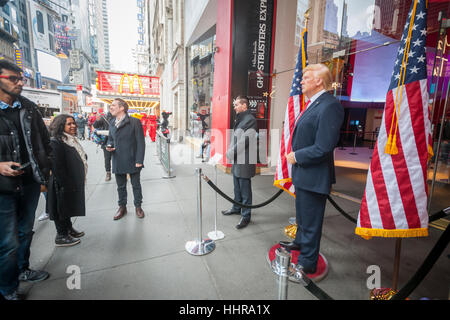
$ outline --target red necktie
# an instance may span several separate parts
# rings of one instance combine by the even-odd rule
[[[306,103],[304,108],[299,115],[296,120],[294,125],[294,129],[296,126],[298,121],[305,111],[309,105],[310,101],[309,99]]]

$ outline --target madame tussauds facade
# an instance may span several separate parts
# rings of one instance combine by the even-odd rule
[[[193,69],[188,74],[188,113],[207,114],[203,119],[212,133],[211,156],[225,154],[229,144],[229,135],[234,123],[233,99],[241,93],[249,98],[249,108],[256,119],[259,132],[258,171],[274,171],[280,147],[281,133],[298,53],[305,24],[305,12],[310,8],[307,26],[307,54],[309,63],[323,63],[329,67],[334,81],[332,92],[345,108],[345,117],[335,158],[337,166],[355,167],[355,162],[340,161],[338,152],[365,151],[366,159],[360,160],[368,166],[381,123],[387,92],[402,34],[412,0],[307,0],[287,1],[265,0],[217,0],[216,24],[192,49],[188,61]],[[448,167],[449,139],[449,108],[445,109],[450,71],[447,66],[450,47],[450,34],[449,30],[450,2],[428,0],[426,54],[430,106],[433,122],[433,144],[436,162],[437,172],[430,168],[430,178],[448,183],[449,173]],[[201,118],[196,121],[188,121],[187,126],[193,137],[198,139],[202,138]],[[227,169],[232,165],[222,156],[221,164]]]

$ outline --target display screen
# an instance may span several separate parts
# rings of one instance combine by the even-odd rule
[[[42,77],[44,77],[60,81],[62,81],[61,66],[60,59],[56,57],[42,51],[37,50],[38,68],[40,73]]]

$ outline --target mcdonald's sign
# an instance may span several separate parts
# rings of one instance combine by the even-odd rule
[[[125,78],[127,78],[128,81],[129,93],[134,93],[134,80],[137,79],[138,81],[140,92],[140,94],[144,94],[142,83],[138,75],[133,75],[131,78],[131,82],[130,80],[130,76],[126,73],[122,75],[119,85],[119,93],[123,94],[123,83]]]
[[[137,94],[141,96],[150,96],[152,97],[159,96],[159,78],[151,76],[145,75],[132,74],[103,71],[98,70],[96,83],[98,92],[101,94],[117,94],[126,96],[131,94],[135,95]]]

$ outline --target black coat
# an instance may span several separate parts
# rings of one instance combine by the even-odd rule
[[[22,106],[20,113],[20,119],[22,126],[22,132],[31,164],[34,179],[37,183],[45,185],[48,180],[50,168],[50,162],[49,157],[51,152],[49,134],[36,105],[31,101],[21,96],[18,99]],[[19,133],[12,122],[5,118],[0,110],[0,162],[13,161],[21,163],[20,154],[17,150],[20,150]],[[0,192],[20,192],[22,185],[22,179],[20,176],[14,177],[9,177],[0,175]]]
[[[116,174],[136,173],[141,169],[136,167],[136,163],[143,164],[145,155],[145,139],[142,125],[140,120],[129,116],[126,113],[125,117],[120,124],[118,129],[115,125],[115,119],[111,120],[109,130],[109,135],[107,145],[111,144],[115,149],[112,153],[112,172]]]
[[[292,150],[295,154],[296,164],[292,166],[292,181],[295,186],[304,190],[310,191],[322,194],[329,194],[332,184],[336,182],[335,173],[333,152],[339,140],[340,130],[344,117],[344,112],[343,108],[337,99],[327,92],[325,92],[316,99],[307,109],[300,118],[297,123],[292,136]]]
[[[50,219],[54,220],[57,218],[65,218],[77,216],[85,216],[85,172],[84,165],[76,149],[59,140],[51,138],[52,155],[51,159],[52,165],[52,173],[49,180],[47,200],[47,211],[50,215]]]
[[[226,155],[227,159],[233,163],[232,166],[231,173],[238,178],[250,178],[255,176],[257,159],[257,126],[255,117],[251,113],[249,109],[245,111],[237,114],[233,133],[229,147]]]
[[[100,118],[93,123],[93,127],[97,130],[109,130],[110,122],[113,118],[110,112],[107,113],[106,117],[102,115]],[[105,141],[101,144],[101,148],[104,149],[106,148],[107,140],[108,142],[108,138],[106,135],[106,139],[103,140]]]

